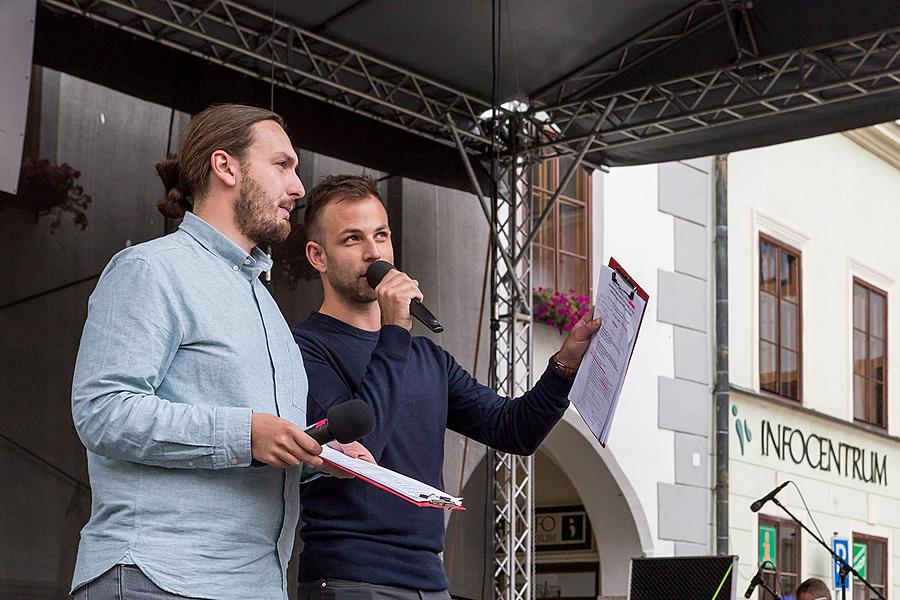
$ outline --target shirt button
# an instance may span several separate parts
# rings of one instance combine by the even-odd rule
[[[235,271],[239,271],[240,268],[236,265],[233,265],[232,269]]]
[[[194,462],[193,461],[189,461],[187,464],[187,466],[192,467],[194,466]]]
[[[250,258],[246,258],[244,261],[245,266],[246,265],[250,265],[252,261]]]
[[[239,461],[236,457],[233,457],[231,460],[231,464],[233,465],[237,465]]]

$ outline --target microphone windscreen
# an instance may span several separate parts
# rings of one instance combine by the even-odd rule
[[[333,406],[327,411],[328,427],[330,432],[334,439],[341,443],[347,443],[355,441],[365,436],[373,430],[375,423],[374,411],[365,401],[358,399],[353,399]]]
[[[395,268],[392,264],[386,261],[380,260],[371,264],[367,270],[366,277],[368,284],[374,289],[382,280],[386,276],[388,272]]]

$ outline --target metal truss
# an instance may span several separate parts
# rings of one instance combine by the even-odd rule
[[[491,226],[491,247],[493,255],[491,274],[491,353],[490,386],[510,398],[521,396],[532,387],[532,299],[531,295],[532,243],[562,191],[576,172],[588,148],[608,115],[608,110],[595,124],[590,137],[583,143],[577,155],[539,216],[534,213],[531,170],[547,156],[526,151],[526,143],[535,136],[534,124],[523,116],[514,116],[493,121],[492,129],[498,137],[502,136],[506,147],[523,149],[518,154],[494,155],[493,162],[493,197],[490,203],[482,191],[455,125],[448,116],[448,126],[453,135],[473,189]],[[490,463],[494,477],[494,541],[493,598],[507,600],[529,600],[534,597],[533,486],[533,457],[492,451]]]
[[[492,304],[491,309],[491,344],[492,368],[490,373],[491,387],[511,398],[523,395],[532,385],[532,328],[531,263],[532,197],[529,173],[532,161],[523,153],[494,158],[495,188],[491,217],[494,258],[491,271]],[[492,451],[492,463],[494,478],[494,566],[493,570],[494,598],[508,600],[529,600],[534,597],[533,484],[533,457]],[[525,119],[515,116],[498,122],[496,134],[503,137],[507,148],[522,148],[526,139],[533,137],[532,127]],[[501,250],[513,259],[512,264],[498,259]]]
[[[725,22],[738,59],[748,56],[758,56],[758,48],[747,2],[743,0],[698,0],[660,21],[601,56],[594,59],[532,94],[532,102],[544,104],[558,104],[576,101],[631,69],[661,54],[694,34]]]
[[[534,161],[526,154],[489,157],[494,163],[486,167],[494,174],[492,194],[483,193],[455,124],[448,116],[448,125],[470,178],[470,182],[491,227],[491,249],[493,256],[491,271],[491,365],[488,384],[500,393],[512,398],[521,395],[531,388],[532,336],[531,245],[533,226],[530,177],[528,175]],[[529,600],[534,597],[534,550],[532,520],[534,512],[533,489],[533,457],[490,451],[488,466],[493,471],[494,523],[493,598],[507,600]],[[534,135],[533,124],[520,116],[491,120],[492,133],[502,139],[505,146],[523,148],[527,139]]]
[[[584,131],[597,114],[610,109],[609,122],[593,142],[589,152],[601,152],[713,128],[900,90],[900,25],[889,29],[840,41],[748,60],[736,65],[620,92],[549,106],[534,106],[531,110],[546,112],[554,129],[545,128],[541,133],[543,140],[532,146],[531,150],[570,154],[574,153],[573,145],[587,139],[588,134],[571,132]]]
[[[706,129],[900,90],[900,27],[769,56],[760,56],[749,3],[736,0],[698,0],[536,94],[524,118],[535,135],[528,143],[529,151],[574,155],[597,118],[614,105],[608,120],[588,151],[593,154]],[[455,144],[445,118],[450,115],[469,154],[484,154],[492,139],[481,117],[491,112],[491,103],[246,6],[235,0],[207,0],[196,5],[180,0],[42,0],[46,5],[73,12],[243,73],[447,145]],[[597,93],[601,87],[609,89],[617,76],[653,59],[698,32],[725,23],[736,60],[727,67],[614,93]],[[498,140],[502,152],[511,153],[504,140]],[[503,118],[512,118],[512,112],[499,110]]]
[[[317,34],[232,0],[209,0],[191,3],[174,0],[41,0],[46,5],[69,11],[201,58],[238,72],[351,111],[447,145],[453,145],[445,127],[445,115],[451,115],[461,128],[459,134],[470,143],[490,144],[489,135],[483,130],[480,116],[491,109],[490,103]]]

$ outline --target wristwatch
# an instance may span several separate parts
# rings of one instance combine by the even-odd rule
[[[578,369],[575,367],[567,366],[558,359],[559,351],[550,357],[549,361],[549,365],[557,375],[569,379],[573,379],[576,377]]]

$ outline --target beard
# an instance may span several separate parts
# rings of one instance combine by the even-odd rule
[[[342,269],[329,264],[329,269],[324,275],[332,289],[343,299],[352,303],[361,304],[367,304],[377,301],[377,296],[375,292],[368,284],[365,278],[360,278],[357,271],[350,269]]]
[[[291,229],[290,222],[283,219],[279,216],[278,209],[281,203],[276,203],[276,199],[268,197],[260,185],[247,173],[242,171],[243,176],[239,192],[239,197],[235,204],[235,222],[240,233],[259,246],[281,243],[289,236]]]

